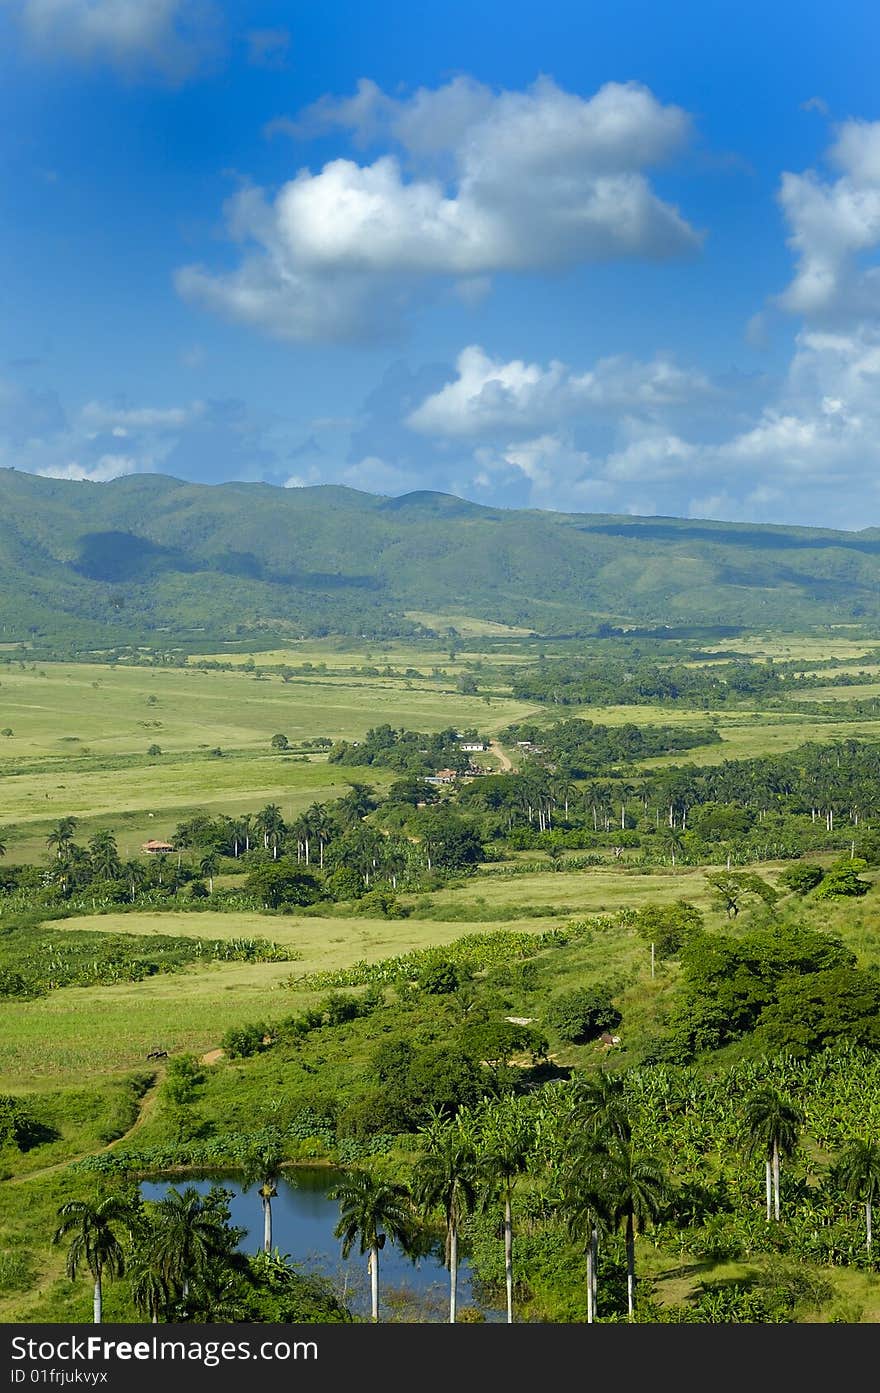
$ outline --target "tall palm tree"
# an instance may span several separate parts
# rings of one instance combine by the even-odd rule
[[[58,1243],[68,1235],[72,1235],[66,1261],[66,1273],[73,1280],[81,1266],[85,1266],[94,1278],[93,1316],[94,1323],[101,1323],[103,1304],[102,1280],[105,1273],[112,1277],[122,1276],[125,1269],[124,1249],[113,1225],[131,1223],[132,1209],[130,1201],[119,1196],[114,1195],[95,1201],[72,1200],[62,1205],[57,1212],[61,1221],[53,1235],[53,1242]]]
[[[74,816],[67,816],[58,821],[48,835],[46,841],[50,851],[54,848],[58,857],[62,857],[66,850],[71,846],[78,821]]]
[[[880,1202],[880,1143],[857,1138],[849,1144],[838,1159],[833,1169],[847,1199],[854,1203],[861,1203],[865,1206],[866,1228],[866,1246],[869,1257],[872,1252],[872,1226],[873,1206]]]
[[[279,1135],[270,1139],[266,1144],[249,1152],[245,1159],[243,1181],[243,1189],[247,1190],[253,1185],[259,1182],[258,1192],[260,1197],[263,1211],[263,1251],[270,1254],[272,1250],[272,1216],[271,1201],[277,1197],[276,1182],[278,1178],[283,1158]]]
[[[607,1183],[608,1207],[612,1223],[625,1229],[627,1265],[627,1301],[629,1318],[633,1319],[636,1275],[635,1268],[635,1234],[657,1219],[669,1190],[668,1181],[663,1167],[656,1155],[636,1150],[632,1143],[614,1139],[610,1144],[603,1168]]]
[[[307,813],[302,813],[288,829],[296,842],[297,850],[297,861],[304,860],[307,867],[310,863],[310,846],[312,835],[312,825]]]
[[[313,837],[318,841],[319,849],[319,868],[323,869],[325,847],[332,837],[334,830],[334,824],[324,805],[315,802],[309,808],[306,813]]]
[[[340,1203],[340,1218],[334,1230],[334,1236],[342,1239],[342,1257],[347,1258],[355,1241],[359,1241],[359,1253],[368,1255],[368,1268],[371,1284],[371,1313],[373,1322],[378,1322],[378,1285],[379,1253],[388,1236],[406,1245],[412,1232],[413,1218],[407,1190],[403,1186],[378,1179],[363,1170],[351,1170],[329,1195]]]
[[[213,894],[214,883],[214,879],[219,867],[219,859],[216,853],[211,851],[201,857],[199,863],[199,868],[200,874],[208,879],[209,885],[209,894]]]
[[[419,1130],[423,1140],[423,1153],[416,1162],[413,1171],[412,1188],[415,1202],[425,1213],[441,1206],[446,1224],[445,1261],[450,1273],[450,1323],[455,1323],[457,1307],[458,1239],[461,1223],[465,1216],[474,1209],[478,1198],[478,1169],[474,1134],[469,1116],[462,1111],[450,1122],[435,1113],[428,1125]]]
[[[153,1324],[158,1323],[160,1314],[168,1308],[173,1295],[171,1286],[163,1270],[160,1256],[153,1248],[149,1240],[151,1230],[147,1228],[128,1263],[128,1280],[132,1301],[138,1312],[148,1317]]]
[[[264,848],[268,849],[271,844],[273,851],[273,859],[277,859],[278,845],[284,833],[285,825],[280,806],[270,803],[263,807],[256,815],[254,819],[254,825],[263,838]]]
[[[110,830],[104,830],[96,833],[89,840],[89,852],[93,868],[96,874],[103,879],[112,880],[119,874],[121,866],[116,839]]]
[[[515,1179],[525,1172],[534,1142],[534,1131],[528,1119],[512,1100],[505,1100],[489,1111],[480,1132],[478,1143],[478,1169],[482,1186],[481,1205],[486,1208],[500,1198],[503,1205],[504,1221],[505,1274],[508,1323],[513,1323],[513,1255],[512,1201]]]
[[[182,1192],[171,1186],[162,1199],[152,1205],[152,1217],[154,1221],[153,1244],[159,1269],[173,1294],[187,1302],[192,1282],[206,1277],[218,1264],[227,1264],[231,1261],[236,1243],[245,1230],[231,1228],[228,1223],[227,1191],[215,1186],[204,1196],[193,1186],[187,1186]]]
[[[611,1226],[612,1218],[609,1189],[604,1161],[604,1150],[595,1138],[591,1146],[584,1145],[577,1155],[573,1155],[562,1174],[558,1198],[558,1208],[571,1236],[584,1243],[587,1265],[587,1323],[594,1323],[597,1307],[597,1268],[599,1236]]]
[[[796,1148],[803,1119],[799,1110],[772,1087],[766,1086],[755,1091],[746,1101],[743,1118],[749,1149],[753,1152],[761,1151],[765,1159],[766,1191],[766,1215],[768,1222],[774,1217],[777,1222],[780,1217],[780,1157],[791,1157]]]
[[[134,902],[138,889],[142,887],[146,879],[146,872],[142,862],[132,859],[123,863],[120,868],[120,876],[124,877],[129,887],[130,900]]]

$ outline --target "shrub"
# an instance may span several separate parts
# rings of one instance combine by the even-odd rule
[[[249,1025],[230,1028],[224,1035],[221,1041],[221,1046],[227,1056],[231,1058],[252,1056],[260,1052],[264,1047],[264,1040],[267,1032],[264,1023],[254,1023]]]
[[[592,988],[578,988],[560,994],[549,1003],[546,1014],[547,1022],[564,1041],[575,1043],[593,1038],[603,1031],[610,1029],[619,1024],[622,1018],[620,1013],[614,1005],[608,988],[600,985]]]

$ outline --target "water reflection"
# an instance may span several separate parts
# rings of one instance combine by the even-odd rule
[[[308,1272],[329,1278],[341,1300],[357,1316],[370,1316],[370,1294],[366,1255],[359,1255],[356,1242],[348,1260],[341,1257],[341,1241],[332,1234],[340,1213],[337,1202],[328,1197],[340,1173],[327,1167],[309,1167],[287,1172],[277,1180],[277,1197],[272,1202],[272,1245]],[[424,1322],[449,1320],[449,1274],[442,1262],[442,1249],[436,1245],[413,1261],[396,1246],[388,1240],[381,1252],[379,1270],[379,1320]],[[263,1214],[257,1186],[243,1193],[238,1176],[214,1173],[141,1183],[143,1199],[159,1200],[173,1183],[179,1190],[190,1184],[205,1194],[212,1183],[221,1183],[232,1195],[230,1206],[232,1224],[247,1230],[240,1246],[246,1251],[259,1252],[263,1242]],[[459,1262],[458,1307],[479,1309],[486,1321],[501,1321],[505,1313],[487,1304],[466,1258]]]

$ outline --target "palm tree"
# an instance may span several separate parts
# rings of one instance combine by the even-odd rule
[[[160,1312],[167,1310],[172,1298],[172,1290],[163,1270],[159,1255],[153,1248],[149,1240],[152,1229],[147,1228],[128,1265],[128,1279],[132,1302],[137,1310],[148,1317],[153,1324],[158,1323]]]
[[[106,830],[95,833],[89,840],[89,849],[92,865],[96,874],[103,879],[110,880],[115,879],[120,871],[120,861],[116,840],[112,832]]]
[[[134,902],[138,889],[142,887],[146,879],[146,872],[142,863],[133,859],[125,862],[121,865],[119,875],[125,879],[129,886],[130,900]]]
[[[187,1302],[193,1281],[207,1277],[218,1264],[230,1264],[235,1247],[244,1230],[231,1228],[228,1223],[227,1191],[214,1185],[205,1197],[193,1186],[188,1186],[181,1192],[172,1186],[152,1208],[154,1222],[153,1245],[159,1270],[172,1293]]]
[[[872,1224],[873,1206],[880,1202],[880,1144],[872,1141],[858,1139],[851,1142],[838,1159],[833,1172],[850,1202],[864,1204],[866,1220],[866,1246],[869,1257],[872,1252]]]
[[[47,836],[47,846],[50,851],[55,847],[58,857],[62,856],[72,843],[78,820],[72,816],[68,816],[59,820]]]
[[[297,862],[302,858],[308,867],[310,860],[310,843],[312,835],[312,825],[307,813],[302,813],[288,829],[295,840],[297,845]]]
[[[309,808],[306,815],[308,819],[312,834],[317,839],[319,846],[319,867],[323,870],[324,862],[324,852],[326,844],[330,841],[334,830],[334,825],[324,805],[315,802]]]
[[[340,1218],[334,1230],[334,1236],[342,1239],[342,1258],[348,1258],[355,1240],[359,1240],[359,1253],[368,1253],[368,1269],[371,1281],[371,1312],[373,1321],[378,1323],[378,1281],[379,1253],[388,1236],[406,1245],[412,1231],[412,1213],[407,1190],[403,1186],[381,1180],[362,1170],[352,1170],[329,1195],[340,1202]]]
[[[744,1122],[749,1148],[752,1152],[761,1151],[765,1157],[766,1175],[766,1216],[769,1223],[771,1217],[771,1204],[776,1221],[780,1219],[780,1156],[790,1157],[796,1149],[802,1118],[801,1112],[776,1090],[769,1086],[758,1089],[745,1101]]]
[[[219,858],[215,852],[208,852],[200,858],[199,865],[200,874],[208,879],[209,885],[209,893],[213,894],[214,879],[219,867]]]
[[[456,1322],[458,1257],[458,1236],[462,1219],[476,1206],[478,1194],[478,1174],[475,1141],[469,1118],[462,1110],[454,1120],[447,1121],[436,1112],[428,1125],[419,1130],[424,1140],[424,1152],[414,1164],[412,1185],[414,1201],[426,1212],[442,1206],[446,1227],[446,1235],[444,1259],[450,1273],[450,1323]]]
[[[592,1148],[583,1147],[577,1156],[573,1156],[562,1177],[558,1202],[558,1208],[572,1238],[584,1242],[587,1264],[587,1323],[594,1323],[597,1306],[597,1268],[599,1235],[610,1227],[611,1217],[607,1180],[604,1173],[602,1147],[595,1142]]]
[[[655,1155],[637,1151],[631,1143],[615,1139],[608,1148],[607,1163],[603,1167],[607,1180],[608,1207],[611,1221],[616,1226],[624,1225],[627,1260],[627,1298],[629,1319],[633,1319],[635,1288],[635,1236],[646,1224],[656,1221],[668,1193],[668,1183],[662,1164]]]
[[[283,1154],[280,1143],[280,1136],[275,1136],[264,1145],[250,1152],[245,1159],[242,1187],[246,1190],[259,1181],[258,1192],[262,1203],[264,1224],[263,1251],[269,1254],[272,1250],[272,1219],[271,1200],[277,1197],[276,1181],[279,1175]]]
[[[493,1108],[488,1114],[479,1138],[478,1167],[483,1186],[481,1205],[486,1208],[500,1197],[503,1203],[504,1218],[505,1273],[508,1323],[513,1323],[512,1200],[514,1182],[526,1169],[534,1141],[533,1128],[521,1110],[509,1099]]]
[[[681,833],[675,826],[668,826],[662,834],[661,840],[664,847],[670,854],[671,858],[671,864],[674,870],[676,863],[676,852],[682,852],[684,845],[684,841]]]
[[[268,849],[271,843],[273,850],[273,859],[277,859],[278,844],[285,830],[285,825],[280,806],[270,803],[260,810],[254,818],[254,824],[256,828],[263,836],[264,848]]]
[[[72,1281],[83,1264],[94,1278],[93,1323],[101,1323],[103,1302],[102,1281],[104,1273],[112,1277],[122,1276],[125,1269],[124,1250],[113,1226],[117,1223],[130,1223],[132,1215],[131,1202],[119,1196],[113,1195],[94,1202],[74,1200],[63,1204],[57,1212],[61,1222],[53,1236],[53,1242],[58,1243],[68,1235],[72,1235],[66,1261],[66,1273]]]

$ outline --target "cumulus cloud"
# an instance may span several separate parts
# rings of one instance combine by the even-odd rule
[[[139,463],[134,457],[108,454],[101,456],[92,466],[85,466],[73,461],[63,465],[53,465],[37,471],[40,476],[74,481],[107,482],[121,476],[139,472]]]
[[[852,120],[840,124],[827,159],[839,173],[834,180],[811,168],[800,174],[784,172],[778,199],[791,230],[789,243],[798,258],[793,280],[776,301],[782,308],[817,323],[844,324],[880,316],[880,270],[865,261],[880,245],[880,123]]]
[[[218,274],[198,265],[180,268],[175,282],[183,297],[279,336],[294,339],[357,338],[398,317],[418,288],[442,277],[485,291],[485,278],[494,274],[558,270],[590,262],[635,258],[659,261],[696,252],[702,239],[675,207],[655,194],[644,171],[671,158],[688,141],[692,122],[682,109],[661,103],[638,83],[608,83],[589,99],[568,93],[544,78],[525,91],[497,93],[461,77],[437,90],[422,89],[406,102],[388,98],[374,84],[362,83],[353,99],[321,102],[285,128],[297,137],[330,125],[348,130],[363,143],[380,139],[396,143],[401,153],[387,150],[369,164],[338,157],[315,173],[304,167],[273,196],[257,188],[242,189],[225,206],[228,233],[243,249],[238,267]]]
[[[637,409],[648,411],[694,401],[695,397],[713,394],[713,388],[703,373],[679,369],[670,358],[659,356],[647,363],[619,355],[599,360],[593,369],[579,375],[556,360],[544,366],[513,360],[506,362],[491,359],[480,346],[465,347],[456,361],[457,378],[423,401],[406,419],[412,429],[428,434],[463,438],[504,429],[531,430],[569,416]]]
[[[176,81],[187,76],[216,55],[218,39],[218,13],[210,0],[0,0],[12,9],[32,47],[43,54],[67,57],[86,63],[101,62],[130,74],[148,68]]]

